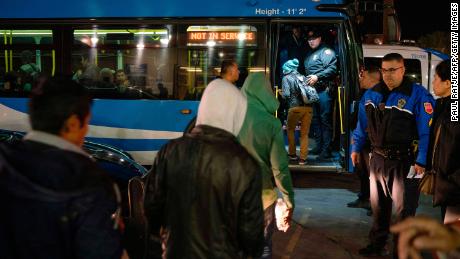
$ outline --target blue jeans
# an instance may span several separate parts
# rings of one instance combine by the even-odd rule
[[[312,128],[316,145],[321,149],[321,153],[326,152],[330,152],[330,147],[332,139],[332,113],[331,115],[332,107],[332,99],[329,94],[325,89],[324,91],[318,92],[319,98],[319,102],[313,104],[313,111]]]

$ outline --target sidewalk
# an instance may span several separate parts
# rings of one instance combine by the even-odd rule
[[[273,258],[300,258],[322,259],[363,258],[358,253],[359,249],[367,245],[367,238],[372,222],[372,217],[366,216],[366,209],[348,208],[345,204],[356,199],[356,189],[359,184],[357,176],[332,173],[315,173],[303,172],[293,174],[294,183],[295,187],[304,187],[295,189],[296,208],[293,217],[295,222],[286,233],[276,231],[273,238]],[[431,197],[422,196],[417,214],[424,214],[439,218],[439,208],[431,208]],[[372,258],[392,258],[390,256]]]

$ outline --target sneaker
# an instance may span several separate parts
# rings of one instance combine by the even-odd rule
[[[299,165],[306,165],[307,164],[306,160],[302,159],[299,160]]]
[[[372,244],[370,244],[367,246],[359,250],[359,254],[365,257],[380,256],[385,256],[389,255],[389,250],[384,247],[378,247]]]
[[[370,209],[370,205],[369,200],[366,200],[360,199],[359,198],[354,201],[347,203],[347,207],[354,208],[359,208]]]
[[[295,155],[288,155],[290,161],[296,161],[300,159]]]

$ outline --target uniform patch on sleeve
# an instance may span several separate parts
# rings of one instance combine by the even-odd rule
[[[426,113],[431,115],[433,112],[433,108],[431,103],[429,102],[425,102],[424,105],[424,109]]]
[[[331,55],[332,53],[333,52],[329,49],[327,49],[323,52],[327,55]]]

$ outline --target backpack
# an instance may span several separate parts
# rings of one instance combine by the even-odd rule
[[[319,97],[315,88],[307,84],[307,80],[305,76],[304,76],[300,74],[299,75],[295,75],[296,79],[296,83],[300,90],[301,95],[303,103],[306,104],[311,104],[319,101]]]

